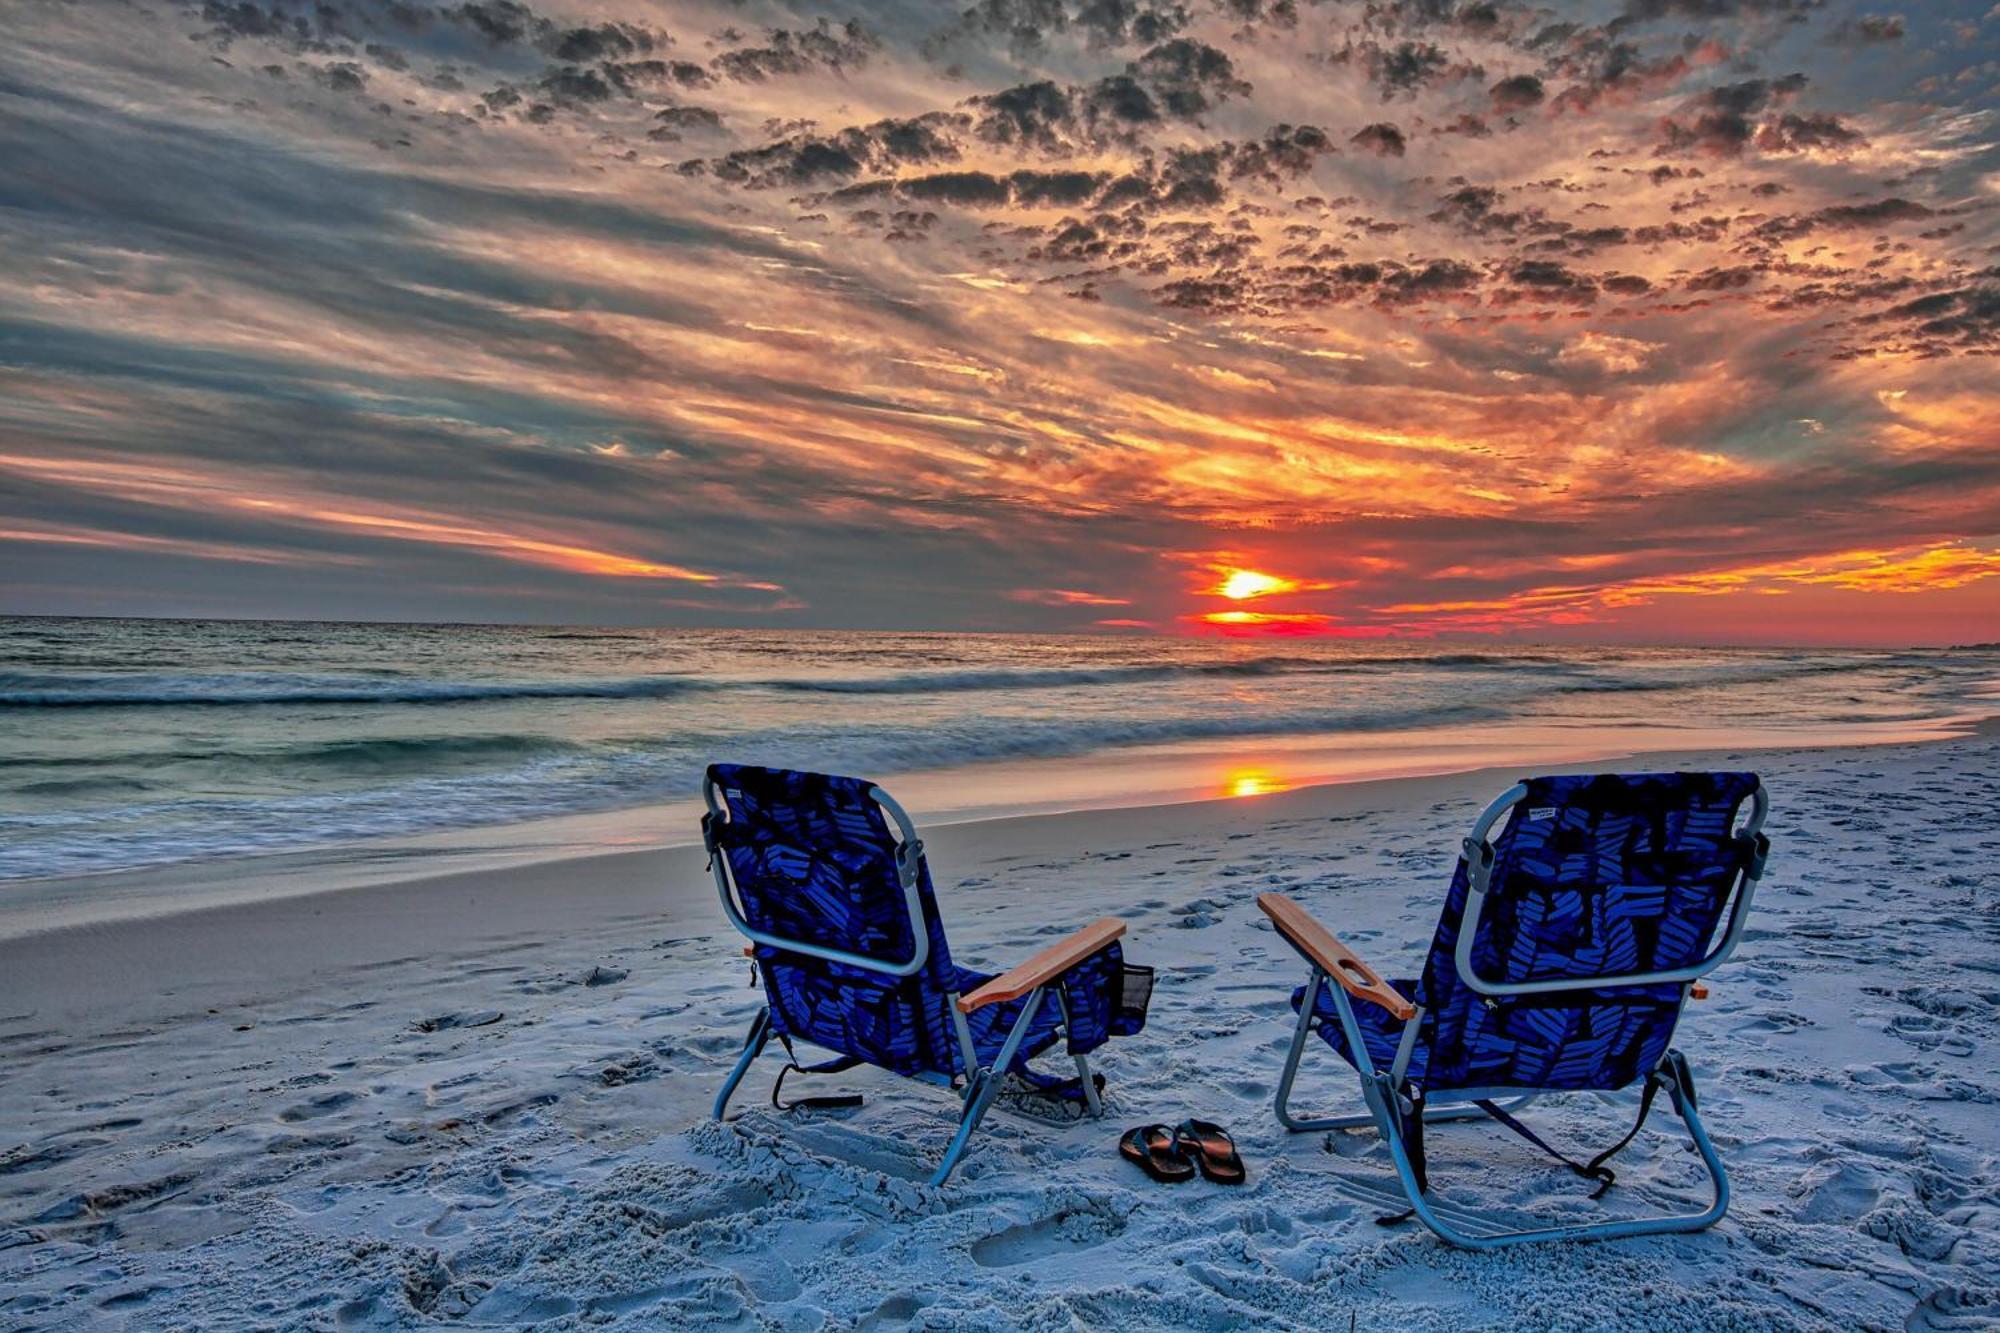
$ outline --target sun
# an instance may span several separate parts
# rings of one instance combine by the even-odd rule
[[[1222,581],[1211,591],[1231,600],[1245,600],[1273,593],[1293,590],[1299,586],[1295,581],[1248,569],[1233,568],[1225,571]]]

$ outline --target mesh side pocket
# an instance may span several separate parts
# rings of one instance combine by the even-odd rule
[[[1154,984],[1154,968],[1124,963],[1120,973],[1116,1011],[1109,1029],[1114,1035],[1132,1035],[1141,1031],[1145,1024]]]

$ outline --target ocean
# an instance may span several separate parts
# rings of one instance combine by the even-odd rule
[[[1212,640],[1162,638],[86,619],[0,618],[0,879],[63,876],[504,824],[550,816],[692,801],[705,763],[723,759],[911,779],[927,810],[990,813],[1260,793],[1310,781],[1725,744],[1823,744],[1943,734],[1999,707],[2000,650],[1765,650]]]

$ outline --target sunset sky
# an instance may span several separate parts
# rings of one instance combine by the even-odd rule
[[[2000,6],[1757,0],[1630,0],[1555,6],[1457,0],[1020,0],[823,4],[385,0],[27,3],[6,6],[0,77],[0,611],[713,625],[1736,642],[1945,643],[2000,639]]]

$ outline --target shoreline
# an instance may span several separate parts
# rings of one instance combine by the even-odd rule
[[[1520,769],[1555,772],[1629,760],[1648,764],[1720,754],[1777,754],[1935,744],[2000,732],[2000,714],[1964,714],[1870,730],[1865,724],[1789,740],[1782,731],[1676,731],[1674,745],[1644,746],[1645,729],[1627,727],[1571,737],[1519,726],[1454,728],[1411,747],[1408,732],[1262,738],[1254,753],[1216,747],[1131,747],[1059,761],[996,762],[908,773],[882,780],[921,824],[930,828],[1274,798],[1317,789]],[[271,852],[200,858],[76,875],[0,880],[0,943],[64,930],[159,919],[274,901],[530,871],[542,867],[623,855],[662,854],[698,847],[699,799],[693,798]],[[1049,775],[1081,771],[1083,786],[1030,803],[1019,798],[1024,786],[1048,786]],[[1132,781],[1132,795],[1082,795],[1108,776]],[[1212,773],[1252,788],[1231,794],[1189,778]],[[1335,775],[1293,780],[1290,772],[1329,772]]]
[[[691,937],[729,935],[699,843],[690,840],[410,873],[409,860],[368,856],[365,845],[335,849],[333,869],[376,873],[364,882],[326,882],[328,867],[316,859],[279,868],[279,892],[270,892],[269,857],[220,863],[236,885],[219,901],[127,899],[129,909],[11,930],[8,913],[0,921],[0,1019],[25,1013],[96,1022],[114,1011],[130,1019],[154,991],[173,1013],[272,997],[315,977],[420,957],[453,958],[559,933],[575,941],[607,940],[628,929],[682,929]],[[1363,811],[1401,812],[1458,801],[1474,809],[1522,775],[1516,765],[1499,764],[1448,772],[1315,784],[1260,795],[953,820],[916,816],[943,894],[963,870],[1026,844],[1073,857],[1127,841],[1169,822],[1222,829],[1232,838],[1268,824],[1303,818],[1355,818]],[[1757,767],[1757,761],[1819,763],[1836,754],[1935,749],[2000,734],[2000,721],[1989,720],[1961,737],[1863,746],[1638,752],[1659,768]],[[195,883],[219,868],[217,862],[174,866],[170,884]],[[1440,846],[1453,847],[1463,830],[1440,828]],[[1587,770],[1587,763],[1549,765],[1548,772]],[[138,870],[118,873],[120,881],[160,874]]]

